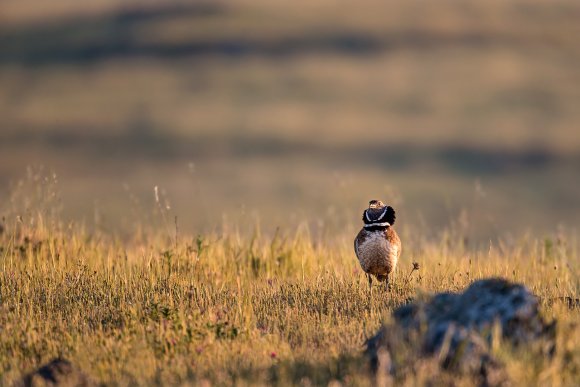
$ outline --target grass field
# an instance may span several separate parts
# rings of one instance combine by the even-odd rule
[[[324,385],[337,382],[347,385],[370,385],[374,382],[363,354],[364,342],[388,318],[393,308],[425,293],[460,290],[476,279],[497,276],[524,283],[541,298],[580,297],[578,240],[564,231],[544,240],[528,237],[513,241],[502,241],[483,250],[467,250],[460,234],[450,230],[431,240],[415,234],[404,236],[402,258],[390,294],[376,284],[371,293],[352,250],[353,233],[314,238],[306,227],[279,230],[274,237],[263,236],[256,225],[250,238],[232,230],[194,236],[180,234],[162,206],[151,209],[151,222],[142,224],[141,230],[126,240],[103,232],[89,233],[77,224],[61,222],[52,203],[46,201],[19,216],[14,212],[5,222],[0,241],[0,381],[8,386],[36,367],[59,355],[71,361],[94,381],[108,385],[273,384]],[[577,385],[580,380],[580,333],[577,327],[579,312],[562,304],[544,305],[543,314],[549,320],[558,319],[556,355],[549,359],[538,353],[501,346],[495,349],[514,385]],[[418,362],[415,371],[394,380],[407,385],[444,384],[473,385],[476,381],[467,376],[455,376],[438,370],[435,360]],[[412,272],[413,262],[419,262],[420,270]],[[39,196],[51,198],[50,189]],[[29,205],[35,201],[32,195],[25,202]]]
[[[497,276],[524,283],[542,299],[580,298],[579,232],[580,214],[580,44],[580,4],[577,0],[437,1],[410,0],[341,2],[329,1],[247,1],[20,0],[0,2],[0,385],[9,385],[56,356],[66,357],[95,381],[107,385],[194,384],[364,385],[393,382],[387,377],[374,381],[362,353],[364,343],[399,304],[432,292],[459,290],[478,278]],[[556,355],[550,360],[533,351],[493,348],[515,385],[580,385],[579,310],[548,302],[542,307],[546,319],[558,319]],[[381,199],[397,209],[397,230],[403,242],[402,258],[389,295],[377,285],[370,294],[352,248],[362,212],[370,199]],[[396,374],[397,382],[409,385],[473,385],[477,380],[440,371],[435,361],[420,360],[414,372]],[[414,261],[421,269],[411,273]]]

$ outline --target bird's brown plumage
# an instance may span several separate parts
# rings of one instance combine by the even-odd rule
[[[394,210],[390,207],[385,206],[379,201],[371,201],[370,208],[363,213],[363,219],[365,226],[360,231],[354,241],[354,247],[356,255],[362,268],[369,276],[369,282],[371,282],[370,274],[374,276],[380,281],[388,281],[390,275],[395,269],[401,253],[401,241],[393,227],[394,219]],[[381,213],[387,214],[387,208],[391,216],[387,219]],[[379,203],[378,209],[375,202]],[[384,224],[385,219],[387,220],[386,225]],[[373,226],[376,224],[380,224],[380,226]]]

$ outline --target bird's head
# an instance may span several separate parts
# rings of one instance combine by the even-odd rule
[[[395,213],[394,209],[390,206],[386,206],[382,201],[378,200],[370,200],[369,203],[369,207],[363,213],[362,219],[364,223],[364,227],[368,229],[381,229],[389,227],[393,225],[395,221]]]

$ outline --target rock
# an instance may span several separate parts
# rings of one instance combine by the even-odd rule
[[[495,336],[500,336],[515,346],[531,344],[541,338],[548,338],[551,346],[547,351],[553,351],[555,324],[547,324],[539,314],[538,299],[525,286],[500,279],[487,279],[474,282],[462,293],[440,293],[425,301],[421,301],[402,306],[393,312],[394,322],[382,327],[378,333],[367,341],[367,354],[370,358],[373,370],[377,371],[381,368],[380,351],[389,351],[391,359],[388,372],[395,373],[403,367],[409,366],[410,357],[415,359],[429,357],[438,359],[440,366],[450,371],[476,373],[485,378],[484,384],[501,384],[501,365],[489,353]],[[402,351],[406,356],[398,356]]]
[[[35,371],[27,375],[23,381],[24,386],[89,386],[93,385],[87,376],[73,365],[70,361],[61,358],[57,358],[42,366]]]

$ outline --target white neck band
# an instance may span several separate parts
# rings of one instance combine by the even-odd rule
[[[374,223],[364,224],[364,228],[379,227],[386,227],[390,226],[390,223],[388,222],[383,222],[381,223]]]

